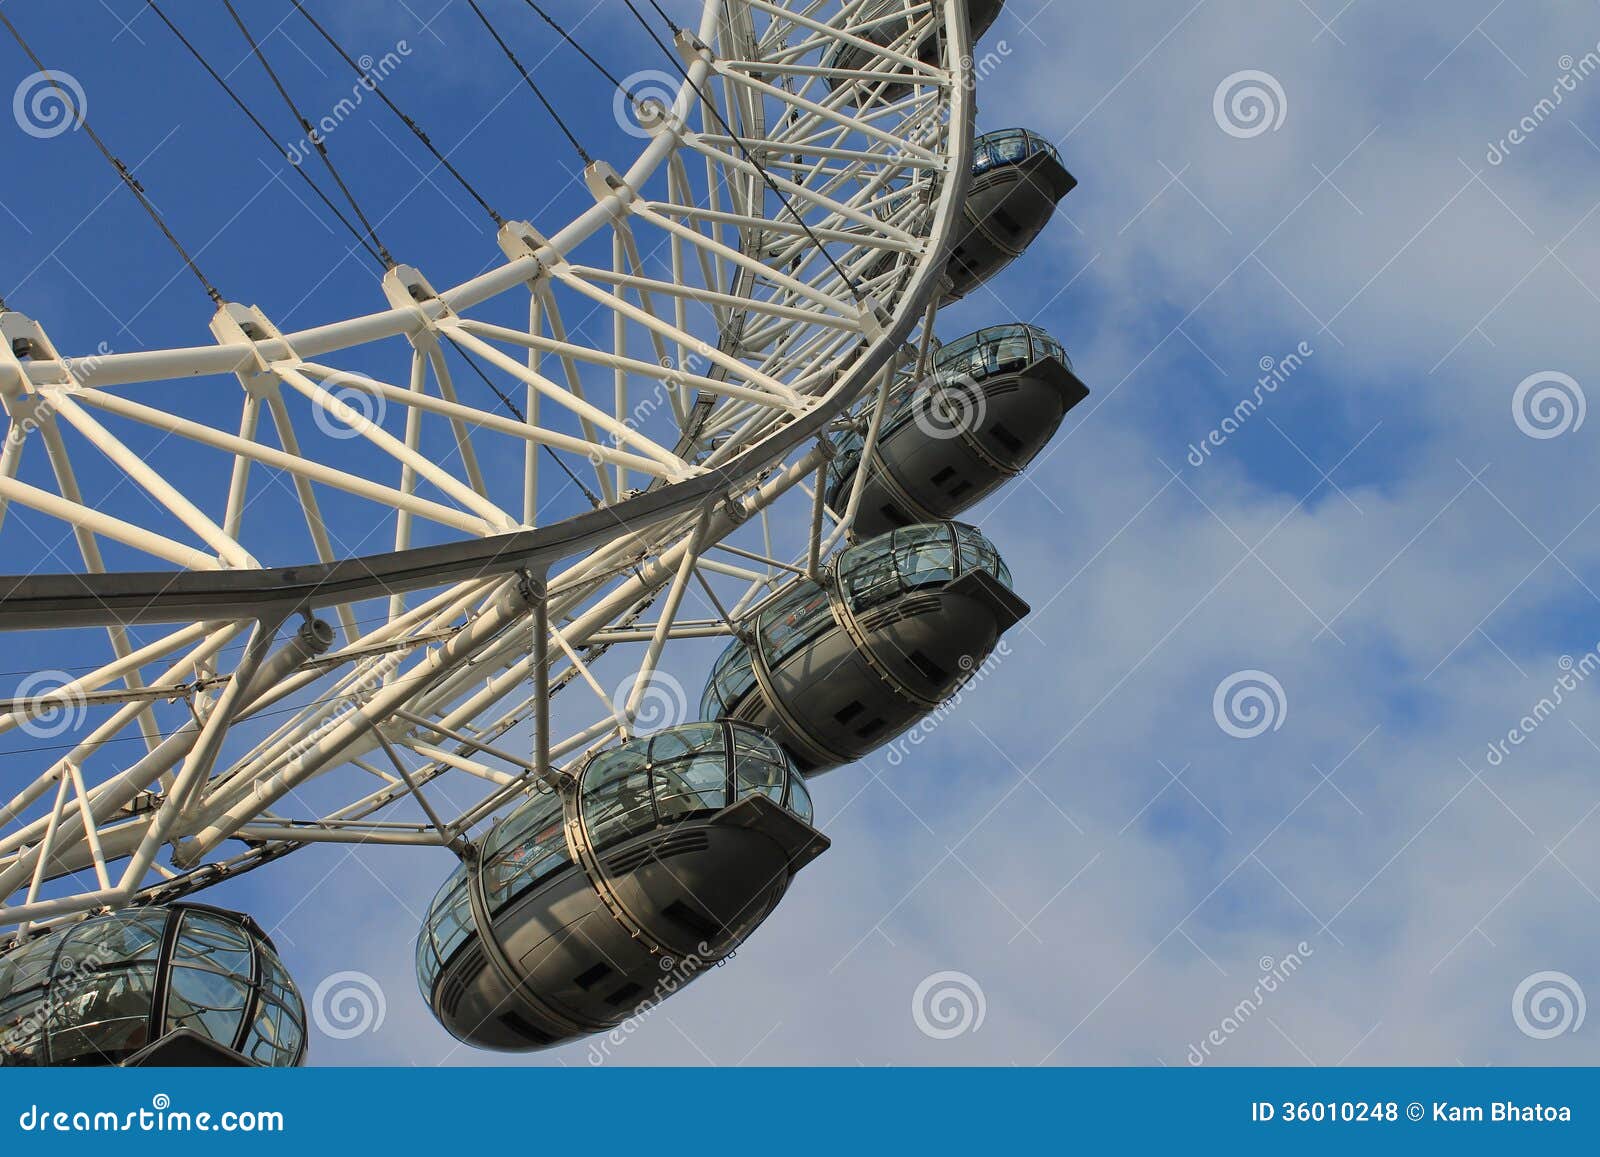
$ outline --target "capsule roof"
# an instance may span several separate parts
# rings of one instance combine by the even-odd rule
[[[945,378],[967,375],[980,379],[994,373],[1048,358],[1056,359],[1069,369],[1074,368],[1063,346],[1041,328],[1026,323],[1011,323],[984,328],[940,346],[933,360],[934,371]]]
[[[967,573],[985,570],[1009,588],[1013,586],[1011,574],[993,544],[974,526],[954,521],[901,527],[841,552],[834,564],[840,592],[856,613],[920,587],[947,584]]]
[[[840,597],[857,613],[924,586],[944,586],[967,573],[985,571],[1011,589],[1012,575],[993,545],[976,527],[958,521],[903,526],[840,552],[831,564]],[[775,666],[833,625],[830,590],[809,580],[798,580],[778,594],[755,615],[755,633],[768,667]],[[704,718],[717,718],[756,684],[749,645],[742,639],[733,639],[715,663],[702,700],[701,713]]]
[[[765,795],[809,823],[813,817],[812,803],[804,783],[781,746],[758,729],[735,723],[694,723],[671,728],[599,753],[585,769],[581,785],[584,819],[592,844],[599,850],[647,830],[696,815],[713,813],[753,794]]]
[[[1011,128],[981,134],[974,139],[972,173],[975,177],[1001,166],[1020,163],[1036,155],[1048,155],[1065,168],[1059,153],[1050,142],[1030,130],[1022,128]]]

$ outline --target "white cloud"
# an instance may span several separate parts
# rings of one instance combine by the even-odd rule
[[[1559,968],[1600,994],[1596,766],[1600,688],[1585,688],[1499,769],[1483,752],[1551,687],[1560,654],[1580,655],[1600,640],[1593,522],[1547,553],[1595,504],[1600,419],[1558,440],[1526,439],[1510,420],[1511,390],[1530,371],[1559,368],[1600,389],[1592,336],[1600,306],[1591,195],[1600,154],[1567,121],[1600,99],[1584,92],[1497,169],[1481,153],[1555,79],[1555,56],[1596,40],[1589,10],[1505,11],[1451,52],[1481,14],[1444,3],[1348,9],[1329,34],[1294,4],[1173,4],[1044,4],[1026,34],[1019,0],[997,28],[1015,53],[981,94],[984,127],[1022,119],[1058,135],[1082,186],[1064,205],[1079,229],[1061,223],[994,287],[949,314],[946,332],[1038,309],[1096,392],[1028,480],[978,512],[1037,608],[1007,661],[905,766],[842,769],[815,784],[834,845],[733,963],[662,1007],[612,1063],[1184,1063],[1186,1051],[1252,991],[1261,960],[1311,945],[1305,966],[1215,1051],[1216,1063],[1596,1063],[1592,1034],[1531,1041],[1512,1024],[1511,991],[1530,972]],[[309,903],[288,921],[303,981],[355,966],[394,984],[380,1037],[315,1044],[317,1060],[484,1063],[428,1021],[409,977],[411,921],[388,888],[419,911],[447,866],[373,851],[338,876],[339,903]],[[1242,67],[1273,71],[1290,101],[1282,129],[1245,141],[1218,132],[1209,103],[1217,80]],[[1237,741],[1211,720],[1212,688],[1239,668],[1267,669],[1284,685],[1291,711],[1283,730]],[[946,968],[971,974],[988,999],[983,1028],[947,1042],[917,1032],[908,1006],[918,981]],[[1311,362],[1200,470],[1183,462],[1187,445],[1217,424],[1254,383],[1258,358],[1313,344]],[[336,853],[312,852],[284,873],[319,873]],[[1366,435],[1328,487],[1296,446],[1327,470]],[[535,1060],[587,1064],[583,1045]]]

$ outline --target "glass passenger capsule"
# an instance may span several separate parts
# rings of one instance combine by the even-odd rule
[[[860,758],[906,729],[948,697],[990,655],[1003,633],[1028,613],[1027,604],[1011,591],[1011,575],[995,549],[976,528],[956,522],[910,525],[847,549],[834,558],[820,583],[800,578],[755,611],[745,636],[731,643],[715,664],[702,701],[702,716],[753,722],[779,740],[804,773],[817,773]]]
[[[772,911],[798,871],[828,847],[828,840],[812,826],[812,804],[803,781],[781,746],[750,726],[716,722],[669,728],[597,753],[569,790],[539,789],[485,835],[475,864],[459,867],[434,898],[417,943],[416,968],[424,999],[451,1035],[478,1047],[515,1052],[547,1047],[610,1028],[675,991],[730,954]]]
[[[1076,187],[1078,181],[1066,170],[1058,152],[1048,141],[1025,129],[1009,129],[980,135],[974,142],[972,176],[946,271],[952,285],[945,301],[957,300],[1002,270],[1025,251],[1050,220],[1059,201]]]
[[[186,903],[130,908],[63,927],[0,955],[0,1066],[179,1065],[238,1065],[291,1066],[301,1064],[306,1050],[305,1011],[301,997],[265,933],[248,915]]]
[[[880,47],[895,45],[903,42],[909,30],[906,0],[868,0],[852,22],[851,34]],[[867,47],[840,41],[824,58],[822,67],[850,72],[896,71],[899,66],[887,61],[874,65],[874,53]],[[966,6],[970,28],[970,43],[975,45],[998,17],[1004,5],[1002,0],[968,0]],[[909,94],[910,85],[889,80],[862,82],[867,90],[875,88],[883,101],[893,102]],[[938,64],[940,57],[938,35],[930,34],[921,39],[914,49],[905,53],[929,64]],[[829,86],[836,91],[843,85],[853,85],[856,81],[840,77],[828,77]]]
[[[1067,412],[1089,394],[1061,346],[1036,326],[1013,324],[986,328],[940,347],[927,380],[905,380],[890,393],[857,508],[852,530],[859,538],[871,537],[903,525],[953,518],[1023,471],[1054,435]],[[865,428],[851,427],[834,438],[835,455],[830,463],[828,501],[833,510],[843,513],[863,457]]]

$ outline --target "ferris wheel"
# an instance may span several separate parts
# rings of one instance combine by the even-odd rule
[[[215,293],[209,345],[77,356],[52,344],[48,322],[0,304],[0,395],[11,423],[0,458],[0,549],[15,577],[0,577],[0,628],[95,660],[7,676],[0,730],[34,741],[0,796],[0,1064],[146,1060],[174,1042],[257,1063],[296,1064],[304,1056],[305,1014],[264,933],[250,921],[185,899],[317,843],[451,848],[461,861],[430,909],[416,952],[424,998],[452,1034],[488,1049],[540,1048],[609,1027],[725,958],[776,906],[794,873],[829,846],[814,822],[806,778],[861,758],[933,711],[975,672],[1026,608],[995,545],[956,516],[1025,468],[1087,391],[1055,338],[1011,319],[941,345],[936,313],[1022,254],[1075,182],[1048,141],[1022,129],[974,135],[975,42],[999,14],[1000,0],[708,0],[694,29],[627,3],[656,45],[673,91],[631,92],[536,3],[527,5],[610,81],[643,147],[625,168],[579,150],[593,205],[562,226],[492,214],[501,256],[487,272],[450,287],[389,256],[357,203],[317,190],[383,266],[373,310],[287,333],[262,310]],[[244,960],[237,1013],[221,1031],[184,1001],[183,978],[196,961]],[[148,1022],[110,1043],[90,1030],[149,967]],[[669,671],[687,640],[724,642],[695,697]],[[82,567],[58,574],[40,543],[70,543]],[[475,3],[499,48],[542,100],[536,81]],[[337,150],[311,137],[338,189]],[[92,975],[62,966],[103,950]]]

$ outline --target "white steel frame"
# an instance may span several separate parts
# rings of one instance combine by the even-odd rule
[[[405,264],[385,274],[386,310],[283,335],[259,309],[228,303],[212,318],[213,346],[63,358],[36,322],[16,312],[0,314],[0,392],[11,423],[0,459],[0,547],[8,509],[67,524],[84,562],[81,573],[0,579],[0,630],[105,629],[108,660],[44,694],[0,702],[0,733],[65,710],[80,724],[30,777],[0,789],[0,924],[23,934],[90,910],[189,892],[316,842],[462,846],[473,826],[570,761],[633,732],[669,641],[719,635],[783,580],[816,570],[848,531],[860,486],[838,512],[823,503],[828,434],[841,420],[866,421],[873,440],[889,383],[919,326],[926,345],[971,159],[971,78],[965,0],[909,0],[888,10],[908,28],[883,47],[863,38],[887,19],[869,0],[707,0],[700,28],[675,43],[689,76],[670,110],[644,110],[652,136],[625,174],[597,160],[585,172],[595,205],[549,238],[520,221],[500,229],[505,264],[441,293]],[[141,386],[185,380],[241,388],[237,429],[220,429],[146,397]],[[592,511],[541,525],[541,482],[552,466],[541,446],[572,459],[601,503]],[[523,423],[453,381],[446,338],[522,387]],[[305,525],[315,559],[294,567],[269,556],[257,506],[265,470],[278,488],[265,509],[277,535],[289,510]],[[78,483],[84,455],[149,496],[147,520],[106,511]],[[599,654],[628,642],[645,644],[626,695],[611,695],[590,670]],[[165,464],[202,451],[231,460],[226,494],[206,493]],[[570,734],[551,735],[551,697],[580,682],[601,706]],[[392,382],[339,367],[396,338],[405,341],[406,374]],[[767,509],[794,490],[805,496],[793,551],[776,541]],[[521,447],[520,491],[508,500],[483,466],[492,450]],[[386,553],[345,553],[338,519],[384,530]],[[613,319],[610,347],[587,344],[568,329],[582,312]],[[869,49],[868,68],[848,74],[824,62],[839,43]],[[525,295],[527,326],[498,324],[478,314]],[[390,464],[387,478],[341,466],[355,444]],[[191,722],[163,734],[153,706],[184,700]],[[692,584],[719,608],[715,619],[679,617]],[[48,462],[55,490],[18,478],[29,452]],[[941,32],[942,62],[923,63],[916,47]],[[534,750],[520,755],[504,737],[527,723]],[[137,453],[127,436],[164,435],[159,453]],[[108,568],[101,543],[141,562]],[[750,519],[760,544],[727,541]],[[422,818],[394,818],[400,801],[416,802]],[[171,625],[143,644],[128,629]],[[891,81],[910,92],[886,101]]]

